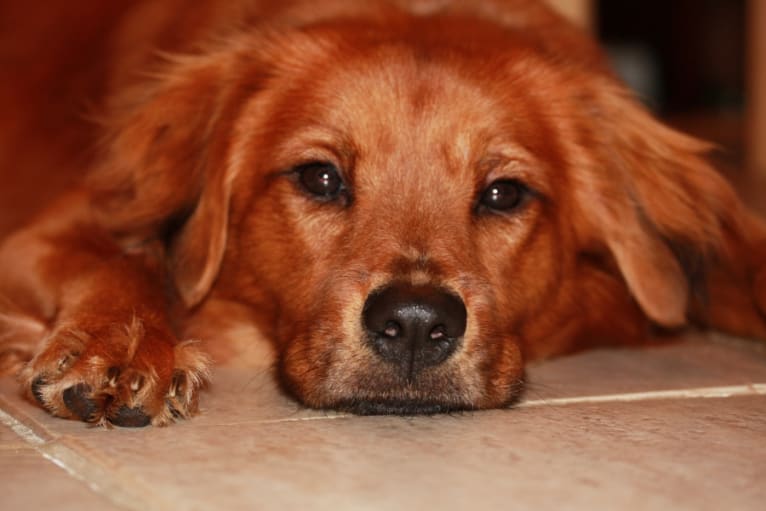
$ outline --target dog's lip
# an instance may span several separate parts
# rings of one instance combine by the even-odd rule
[[[427,415],[434,415],[477,410],[475,406],[468,403],[453,403],[433,401],[378,399],[380,400],[344,400],[333,407],[339,410],[362,416],[391,415],[404,416]]]

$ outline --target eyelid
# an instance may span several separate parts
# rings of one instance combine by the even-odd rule
[[[332,163],[346,183],[350,183],[351,176],[350,171],[354,168],[357,152],[356,146],[348,136],[331,128],[325,127],[307,127],[294,133],[287,139],[277,144],[273,160],[279,168],[292,168],[298,165],[313,162],[325,162]]]
[[[511,150],[507,150],[490,153],[480,161],[479,166],[484,179],[480,186],[484,189],[494,182],[500,180],[514,180],[522,183],[531,191],[541,197],[551,196],[549,184],[545,178],[549,173],[549,169],[545,163],[534,157],[527,151],[520,148],[514,148]]]

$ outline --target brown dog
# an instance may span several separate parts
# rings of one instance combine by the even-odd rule
[[[425,413],[506,406],[520,394],[524,362],[599,344],[639,344],[654,326],[674,328],[693,323],[766,339],[766,227],[743,207],[730,187],[704,160],[708,146],[663,126],[645,112],[611,74],[594,44],[538,2],[525,0],[447,1],[351,1],[146,0],[142,2],[73,2],[65,8],[80,17],[79,33],[47,28],[49,39],[78,42],[57,47],[58,62],[36,60],[35,69],[57,69],[57,73],[26,73],[16,82],[13,124],[3,120],[2,134],[14,150],[1,164],[32,173],[38,180],[14,191],[20,204],[48,197],[41,180],[92,174],[5,240],[0,251],[0,358],[8,368],[33,355],[20,374],[28,396],[56,416],[128,426],[163,423],[192,414],[209,362],[197,343],[185,342],[202,322],[214,333],[216,303],[234,303],[274,344],[283,387],[307,406],[365,413]],[[72,115],[85,102],[100,114],[98,125]],[[38,118],[50,129],[29,129]]]

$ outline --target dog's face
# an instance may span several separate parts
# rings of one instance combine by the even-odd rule
[[[419,413],[502,406],[514,400],[521,388],[524,360],[570,349],[577,335],[629,334],[626,319],[645,313],[660,323],[673,324],[685,307],[685,282],[676,259],[651,226],[677,212],[642,204],[647,186],[624,193],[632,164],[617,145],[649,122],[639,114],[627,133],[598,135],[609,126],[595,118],[612,106],[595,99],[603,82],[613,82],[595,72],[592,82],[577,61],[564,65],[530,40],[484,21],[445,20],[379,27],[354,24],[325,24],[267,41],[232,46],[206,61],[179,64],[186,72],[156,95],[165,113],[142,109],[119,134],[113,147],[146,147],[146,153],[159,155],[162,171],[132,176],[140,198],[142,182],[162,176],[165,195],[143,200],[166,209],[134,214],[124,225],[153,225],[196,200],[196,208],[173,237],[169,253],[182,295],[194,304],[213,286],[214,293],[253,305],[277,348],[281,381],[305,404],[367,413]],[[202,194],[193,180],[165,167],[188,166],[201,160]],[[604,178],[606,153],[620,176]],[[690,144],[680,158],[688,160],[698,148]],[[654,252],[636,262],[636,251]]]
[[[549,296],[561,272],[556,240],[561,239],[551,200],[557,163],[546,123],[528,121],[537,107],[523,85],[508,91],[509,81],[500,78],[474,55],[426,44],[416,47],[391,41],[360,41],[345,58],[316,59],[298,71],[293,69],[276,79],[273,88],[253,100],[241,121],[243,171],[233,183],[231,255],[238,254],[224,263],[224,279],[248,274],[256,285],[242,287],[245,300],[250,289],[268,289],[278,320],[274,334],[279,346],[281,376],[289,389],[313,406],[349,408],[361,412],[430,412],[448,409],[499,406],[516,397],[523,370],[519,324]]]

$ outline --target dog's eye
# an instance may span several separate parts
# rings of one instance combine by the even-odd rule
[[[313,162],[298,166],[294,170],[297,172],[301,186],[309,193],[318,198],[324,200],[334,200],[340,195],[344,188],[344,184],[339,172],[335,166],[326,162]]]
[[[503,179],[492,182],[482,193],[479,203],[480,207],[495,211],[510,211],[520,206],[529,193],[529,189],[522,183],[518,181],[510,179]]]

